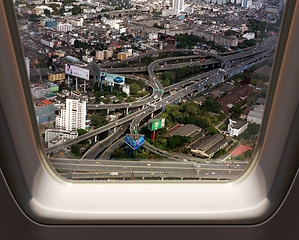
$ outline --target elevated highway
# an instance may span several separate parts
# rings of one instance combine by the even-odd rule
[[[186,87],[182,90],[168,97],[163,99],[156,102],[155,107],[149,106],[143,109],[129,115],[115,122],[106,125],[98,129],[89,131],[89,132],[74,139],[65,141],[64,143],[45,149],[46,154],[47,153],[61,149],[72,145],[81,141],[97,135],[112,128],[114,128],[127,122],[133,120],[133,124],[140,123],[141,119],[155,111],[159,108],[166,106],[170,103],[178,100],[194,91],[201,91],[208,86],[224,81],[225,76],[230,77],[238,73],[240,69],[244,68],[242,71],[252,65],[252,63],[258,61],[272,52],[275,48],[275,46],[271,46],[269,49],[260,53],[255,53],[254,57],[253,57],[248,60],[243,62],[236,66],[231,68],[230,62],[222,57],[217,57],[224,62],[224,72],[219,71],[212,76],[199,75],[189,79],[189,82],[195,81],[194,83]],[[163,58],[151,63],[148,69],[150,75],[154,83],[158,89],[163,90],[161,83],[156,78],[153,70],[155,65],[163,62]],[[162,97],[163,92],[156,92],[160,95],[158,99]]]

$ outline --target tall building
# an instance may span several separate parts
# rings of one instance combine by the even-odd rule
[[[56,127],[62,129],[69,131],[73,131],[79,129],[85,129],[86,127],[86,101],[77,100],[77,99],[68,98],[67,100],[66,98],[66,104],[65,109],[62,109],[60,114],[56,119]]]
[[[230,3],[237,4],[241,4],[242,2],[242,0],[230,0]]]
[[[180,12],[184,11],[184,0],[173,0],[173,9],[174,9],[176,13],[180,13]]]
[[[252,0],[242,0],[242,2],[241,7],[245,8],[249,8],[252,4]]]
[[[102,51],[97,51],[95,57],[97,60],[104,60],[104,52]]]

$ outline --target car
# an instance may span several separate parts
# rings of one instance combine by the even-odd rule
[[[124,81],[122,77],[116,77],[112,79],[114,80],[113,81],[116,83],[122,83]]]
[[[203,175],[207,176],[210,174],[206,173]]]
[[[150,162],[149,164],[148,162],[147,166],[151,166]]]

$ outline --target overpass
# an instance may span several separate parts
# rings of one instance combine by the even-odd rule
[[[271,53],[275,48],[272,46],[266,51],[260,53],[258,52],[254,57],[235,67],[231,68],[230,62],[222,57],[220,59],[224,61],[224,68],[225,72],[218,72],[212,76],[208,77],[208,75],[201,75],[193,77],[187,80],[190,82],[195,81],[192,85],[186,87],[182,90],[173,95],[158,101],[154,107],[150,106],[131,114],[115,122],[106,125],[98,129],[90,131],[74,139],[70,140],[66,140],[64,143],[45,149],[45,152],[48,153],[70,146],[81,141],[97,135],[112,128],[114,128],[125,123],[134,119],[133,125],[135,121],[135,126],[146,116],[150,114],[158,109],[163,107],[167,105],[171,102],[176,101],[189,94],[195,91],[201,91],[212,84],[216,84],[220,82],[224,81],[225,77],[230,77],[250,67],[255,62]],[[163,61],[160,59],[151,64],[149,67],[149,71],[150,75],[158,89],[163,90],[161,83],[157,79],[153,71],[154,66]],[[159,100],[163,93],[161,92],[156,92],[160,95]]]

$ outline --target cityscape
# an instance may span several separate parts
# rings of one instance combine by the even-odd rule
[[[15,0],[14,5],[24,52],[26,67],[42,144],[53,170],[63,178],[75,181],[118,181],[157,180],[221,181],[228,181],[239,177],[249,165],[259,138],[259,132],[265,105],[285,1],[279,0],[187,0],[159,1],[147,0]]]

